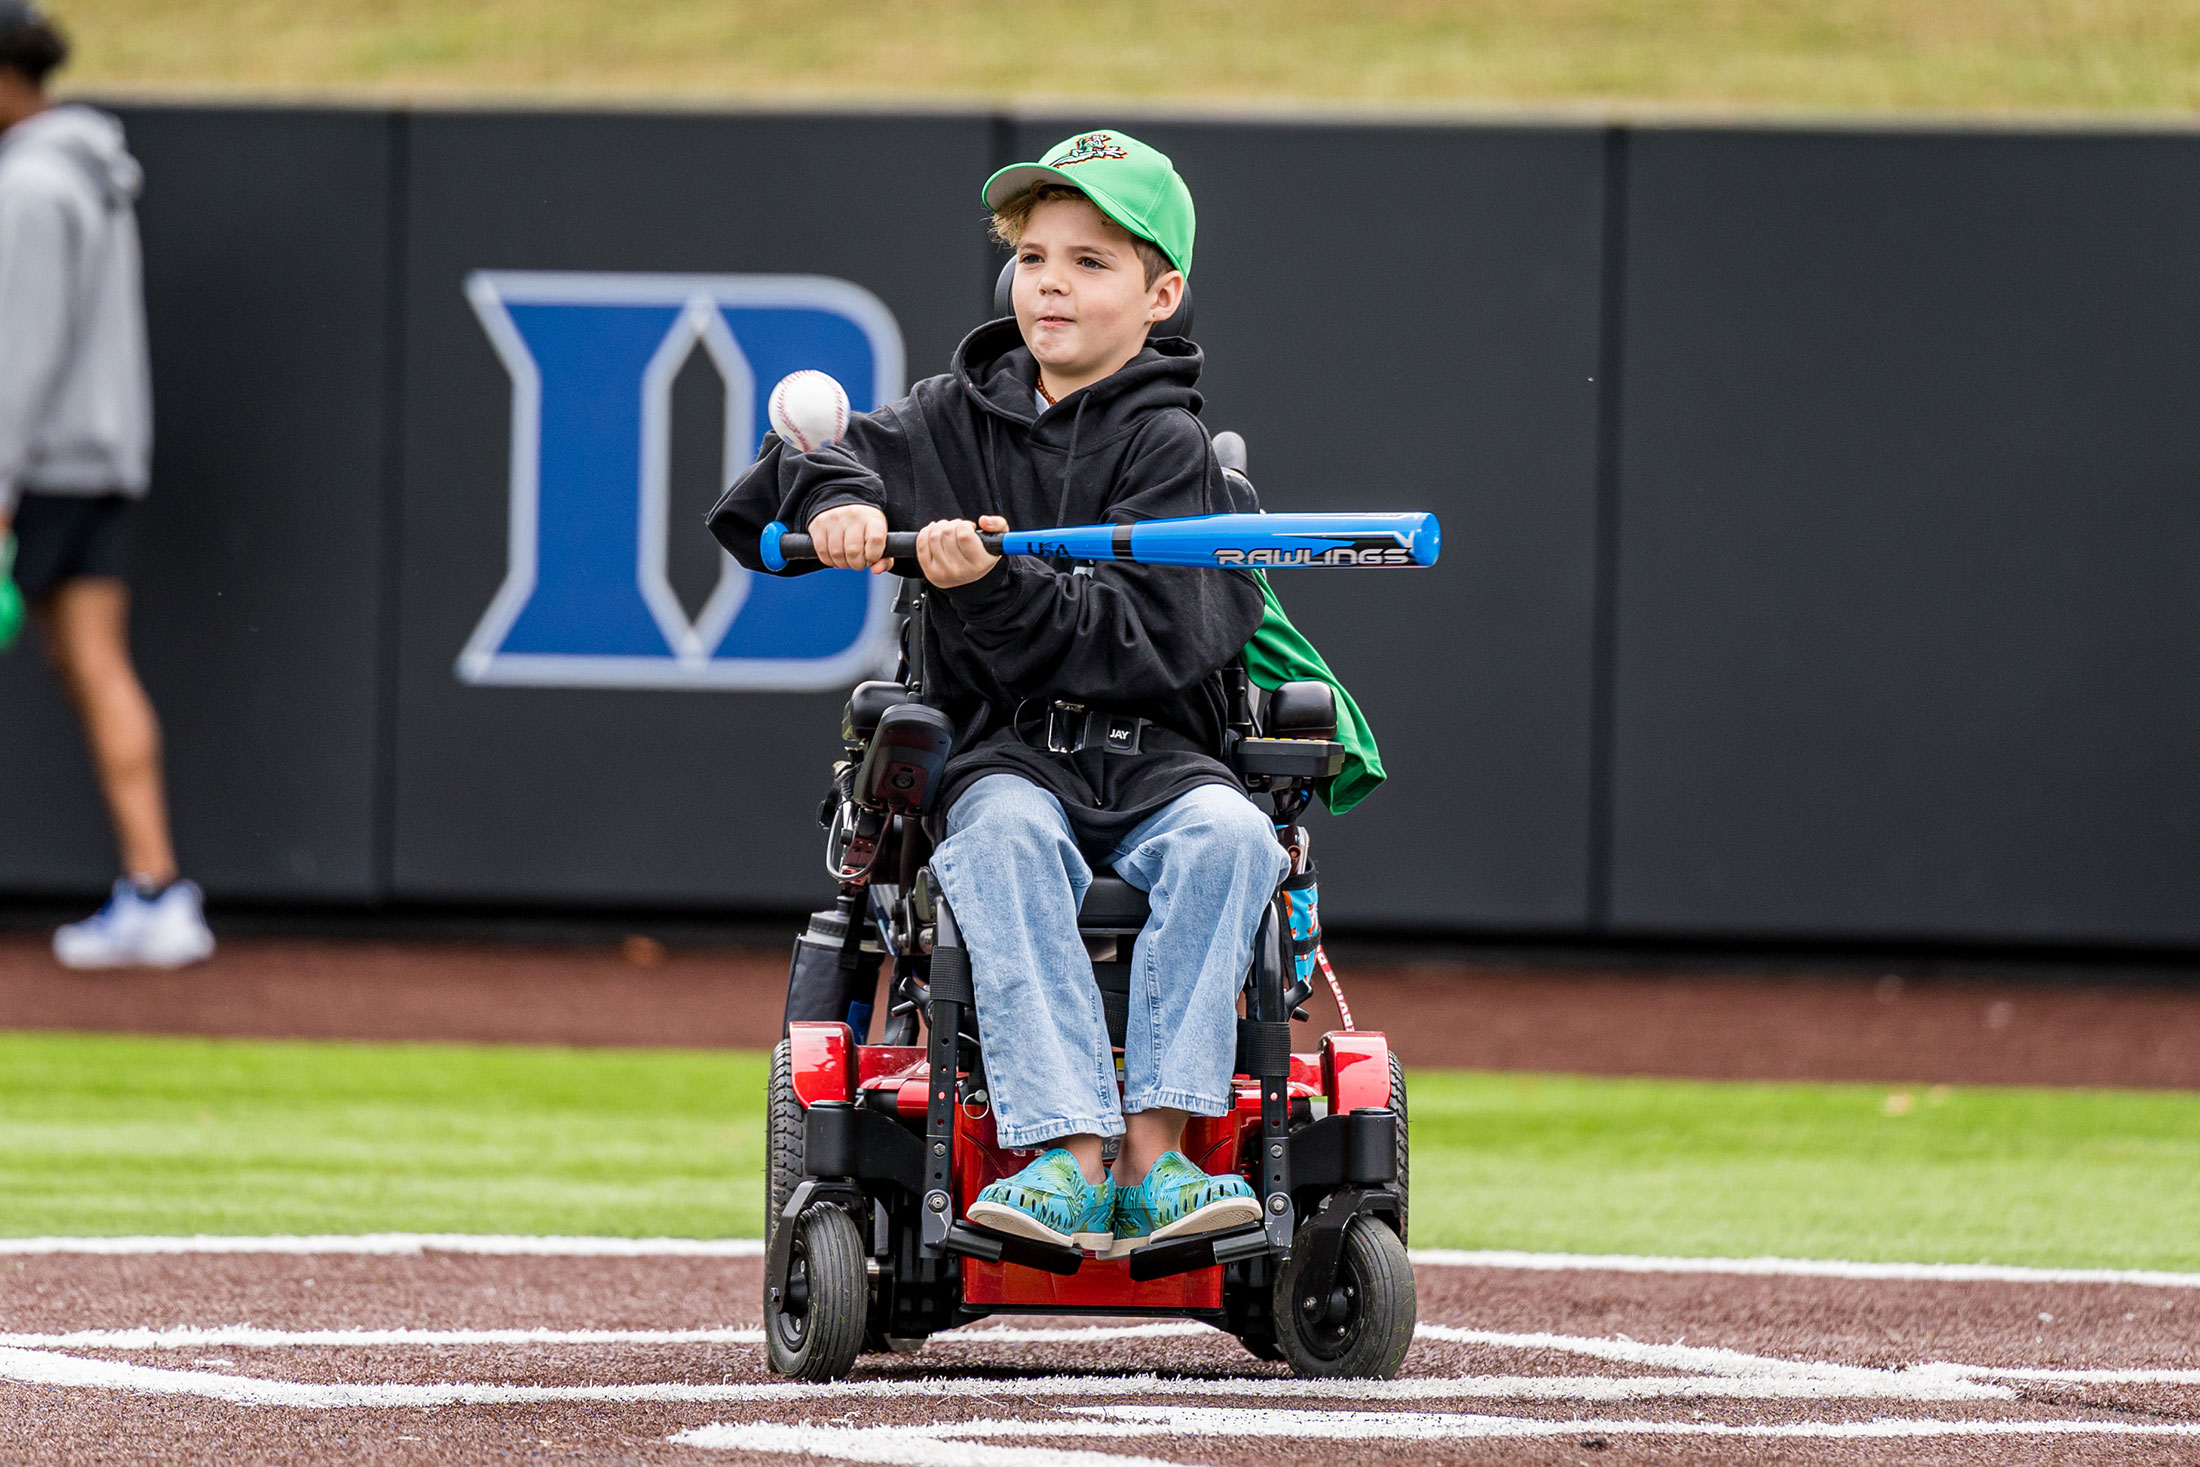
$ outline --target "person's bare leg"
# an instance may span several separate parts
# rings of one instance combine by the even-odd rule
[[[1126,1115],[1126,1133],[1115,1164],[1115,1176],[1119,1185],[1134,1186],[1143,1181],[1155,1162],[1167,1151],[1180,1150],[1189,1113],[1180,1109],[1157,1108]]]
[[[1092,1134],[1081,1134],[1058,1139],[1051,1144],[1068,1150],[1077,1161],[1086,1181],[1096,1186],[1107,1173],[1103,1156],[1103,1138]]]
[[[1126,1129],[1113,1170],[1118,1185],[1137,1186],[1161,1155],[1172,1150],[1180,1150],[1189,1113],[1180,1109],[1160,1108],[1126,1115]],[[1050,1144],[1069,1150],[1077,1160],[1088,1182],[1098,1183],[1105,1169],[1102,1137],[1088,1134],[1060,1138]]]
[[[85,578],[66,582],[35,608],[44,648],[81,720],[114,826],[125,875],[153,887],[173,881],[178,873],[169,831],[161,759],[161,737],[157,717],[131,662],[127,640],[128,589],[118,578]]]

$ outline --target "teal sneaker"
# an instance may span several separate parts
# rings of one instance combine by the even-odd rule
[[[1098,1185],[1087,1183],[1075,1158],[1065,1149],[1055,1147],[1014,1175],[984,1187],[966,1214],[969,1222],[995,1231],[1105,1253],[1112,1245],[1112,1219],[1116,1210],[1116,1189],[1112,1178],[1104,1177]]]
[[[1236,1174],[1209,1175],[1176,1150],[1160,1156],[1140,1185],[1118,1189],[1113,1220],[1111,1256],[1124,1255],[1148,1243],[1238,1227],[1261,1220],[1261,1208],[1252,1188]]]

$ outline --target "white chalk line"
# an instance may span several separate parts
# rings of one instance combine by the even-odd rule
[[[1722,1375],[1870,1380],[1897,1374],[1883,1369],[1814,1362],[1799,1362],[1714,1347],[1638,1342],[1624,1337],[1608,1338],[1580,1337],[1538,1332],[1499,1332],[1430,1324],[1416,1325],[1416,1338],[1508,1349],[1555,1351],[1624,1363],[1687,1370]]]
[[[660,1330],[558,1329],[545,1327],[490,1329],[363,1328],[284,1330],[241,1324],[229,1326],[97,1329],[50,1333],[0,1333],[0,1347],[33,1349],[175,1350],[217,1347],[246,1348],[328,1348],[518,1346],[616,1346],[763,1343],[761,1328],[714,1327]],[[930,1344],[950,1346],[997,1343],[1086,1343],[1218,1334],[1210,1326],[1194,1321],[1172,1321],[1145,1325],[1078,1327],[967,1327],[930,1336]]]
[[[2050,1268],[1985,1264],[1869,1262],[1777,1258],[1691,1258],[1624,1255],[1592,1255],[1491,1250],[1413,1249],[1409,1255],[1415,1267],[1458,1267],[1513,1270],[1694,1274],[1819,1278],[1867,1281],[2107,1285],[2200,1289],[2200,1273],[2102,1268]]]
[[[1921,1384],[1928,1378],[1963,1382],[2005,1380],[2068,1384],[2200,1385],[2200,1369],[2164,1368],[2104,1369],[1976,1366],[1951,1362],[1926,1362],[1894,1370],[1786,1360],[1711,1347],[1651,1344],[1629,1340],[1486,1331],[1423,1323],[1416,1326],[1415,1338],[1514,1349],[1542,1349],[1634,1364],[1744,1376],[1785,1375],[1803,1379],[1844,1379],[1864,1382],[1890,1375]]]
[[[1949,1363],[1919,1368],[1945,1371],[1962,1378],[1999,1379],[2067,1384],[2139,1384],[2200,1386],[2200,1369],[2065,1369],[1973,1366]]]
[[[751,1345],[763,1343],[762,1329],[735,1327],[630,1330],[529,1328],[477,1329],[363,1328],[284,1330],[247,1325],[76,1330],[50,1333],[0,1333],[0,1348],[144,1351],[220,1348],[325,1348]],[[1926,1363],[1894,1370],[1782,1359],[1719,1348],[1539,1333],[1497,1332],[1423,1323],[1416,1327],[1416,1338],[1505,1349],[1547,1350],[1631,1364],[1747,1378],[1783,1377],[1806,1382],[1841,1380],[1866,1386],[1865,1395],[1883,1394],[1876,1386],[1890,1380],[1905,1382],[1900,1395],[1920,1387],[1927,1376],[1960,1382],[1988,1379],[2077,1384],[2200,1385],[2200,1369],[2069,1369]],[[982,1346],[995,1344],[1080,1343],[1216,1336],[1214,1328],[1194,1320],[1122,1326],[1019,1327],[1002,1325],[973,1326],[933,1335],[930,1346]],[[1378,1389],[1411,1397],[1489,1394],[1489,1382],[1505,1383],[1499,1394],[1552,1394],[1533,1387],[1514,1387],[1509,1377],[1463,1377],[1352,1386],[1354,1392]],[[963,1388],[958,1383],[858,1381],[807,1385],[773,1382],[749,1387],[782,1398],[905,1389],[946,1394]],[[1647,1376],[1624,1381],[1660,1393],[1671,1389]],[[1258,1394],[1269,1388],[1254,1378],[1231,1386]],[[1581,1381],[1571,1377],[1528,1377],[1527,1381]],[[1708,1392],[1726,1393],[1706,1380],[1694,1383]]]
[[[2042,1433],[2200,1436],[2200,1423],[2139,1423],[2061,1418],[2029,1421],[1883,1417],[1860,1421],[1765,1424],[1638,1420],[1568,1420],[1446,1413],[1275,1410],[1158,1406],[1103,1406],[1068,1407],[1073,1412],[1104,1419],[1073,1422],[986,1422],[977,1432],[965,1429],[980,1423],[940,1423],[915,1429],[920,1434],[936,1436],[1046,1434],[1101,1437],[1124,1435],[1297,1436],[1337,1439],[1393,1437],[1432,1439],[1463,1435],[1678,1434],[1781,1437],[1893,1437],[1951,1435],[2029,1435]]]
[[[39,1337],[40,1349],[0,1342],[0,1379],[205,1397],[251,1404],[313,1408],[517,1403],[555,1400],[769,1402],[892,1397],[1124,1397],[1144,1395],[1386,1400],[1878,1399],[1911,1401],[2012,1400],[2012,1388],[1968,1381],[1946,1371],[1926,1373],[1794,1362],[1708,1348],[1538,1334],[1517,1335],[1423,1327],[1430,1337],[1529,1350],[1556,1349],[1614,1361],[1705,1372],[1678,1376],[1474,1376],[1380,1381],[1061,1375],[1005,1380],[940,1378],[610,1386],[490,1386],[450,1382],[409,1385],[364,1383],[306,1384],[246,1376],[140,1366],[55,1353],[53,1343],[66,1337],[74,1347],[167,1348],[247,1347],[268,1344],[475,1342],[522,1344],[725,1339],[735,1331],[255,1331],[249,1327],[180,1331],[118,1331]],[[978,1344],[1118,1335],[1120,1330],[1015,1329],[998,1327],[961,1334],[960,1341]]]
[[[57,1254],[345,1254],[405,1256],[434,1252],[503,1256],[760,1258],[765,1248],[761,1239],[640,1238],[400,1233],[356,1235],[233,1235],[0,1238],[0,1255]],[[1779,1258],[1698,1258],[1489,1250],[1416,1249],[1409,1254],[1416,1267],[1457,1267],[1508,1270],[1742,1275],[1880,1281],[2127,1285],[2200,1290],[2200,1273],[2137,1269],[2053,1268],[1993,1264],[1873,1262]]]
[[[2011,1399],[2013,1391],[1952,1381],[1890,1381],[1881,1386],[1831,1379],[1700,1377],[1495,1377],[1377,1382],[1077,1377],[850,1382],[879,1389],[811,1393],[844,1399],[861,1396],[991,1398],[1202,1396],[1405,1401],[1469,1399],[1608,1402],[1645,1399],[1778,1400],[1875,1399],[1915,1402]],[[774,1384],[662,1383],[560,1386],[461,1383],[302,1383],[214,1372],[146,1366],[51,1352],[0,1347],[0,1381],[170,1396],[189,1396],[245,1405],[302,1409],[397,1408],[566,1402],[751,1404],[806,1399]]]
[[[928,1467],[1076,1467],[1125,1459],[1056,1448],[1006,1449],[955,1439],[1044,1435],[1051,1438],[1120,1440],[1139,1437],[1283,1437],[1324,1440],[1451,1440],[1481,1438],[1656,1436],[1794,1439],[1873,1439],[2071,1436],[2200,1437],[2200,1424],[2055,1419],[2028,1421],[1910,1418],[1766,1424],[1580,1418],[1564,1420],[1461,1414],[1109,1406],[1072,1408],[1101,1420],[979,1420],[909,1427],[848,1428],[835,1426],[718,1423],[677,1433],[668,1441],[703,1448],[824,1456],[858,1461],[923,1463]],[[969,1452],[932,1450],[960,1445]]]
[[[907,1464],[911,1467],[1181,1467],[1175,1462],[1141,1456],[1047,1448],[997,1446],[980,1442],[957,1442],[889,1428],[853,1428],[759,1423],[752,1425],[714,1424],[677,1433],[667,1439],[670,1443],[704,1448],[825,1457],[849,1461]]]
[[[554,1346],[630,1346],[712,1344],[761,1344],[765,1336],[760,1328],[712,1328],[657,1330],[460,1329],[444,1330],[402,1328],[366,1329],[277,1330],[246,1325],[78,1330],[59,1333],[0,1333],[0,1347],[27,1349],[179,1350],[218,1347],[243,1348],[318,1348]]]
[[[612,1237],[383,1233],[358,1235],[230,1235],[0,1238],[0,1255],[86,1254],[103,1256],[233,1254],[412,1256],[434,1252],[497,1256],[564,1257],[762,1257],[765,1245],[761,1239],[621,1238]]]
[[[1153,1380],[1150,1390],[1216,1394],[1327,1393],[1359,1398],[1431,1399],[1481,1397],[1556,1399],[1571,1393],[1593,1398],[1677,1395],[1772,1397],[1825,1395],[1824,1382],[1844,1382],[1849,1396],[1903,1399],[2009,1399],[2013,1392],[1974,1383],[1999,1380],[2061,1384],[2200,1385],[2200,1369],[2003,1367],[1932,1362],[1891,1369],[1781,1359],[1720,1348],[1538,1333],[1498,1332],[1423,1323],[1416,1327],[1416,1338],[1503,1349],[1546,1350],[1650,1367],[1699,1372],[1690,1377],[1457,1377],[1362,1383],[1281,1382],[1257,1377],[1235,1382]],[[737,1327],[625,1330],[530,1328],[475,1329],[365,1328],[284,1330],[248,1325],[99,1329],[46,1333],[0,1333],[0,1349],[160,1351],[220,1348],[316,1348],[755,1345],[764,1342],[762,1329]],[[1190,1320],[1124,1326],[1021,1327],[1002,1325],[972,1326],[933,1335],[929,1346],[1105,1342],[1219,1336],[1211,1326]],[[742,1386],[760,1399],[890,1393],[955,1394],[967,1388],[963,1381],[851,1381],[816,1384],[769,1382]],[[1056,1380],[1094,1382],[1096,1377],[1040,1377],[1018,1389],[1048,1393]],[[1704,1377],[1737,1377],[1752,1383],[1740,1388]],[[1147,1378],[1126,1377],[1129,1390]]]
[[[0,1380],[68,1387],[118,1390],[147,1395],[199,1397],[236,1404],[310,1409],[431,1407],[462,1404],[534,1404],[558,1402],[731,1402],[744,1399],[736,1386],[702,1384],[640,1384],[624,1386],[541,1386],[440,1383],[413,1385],[374,1383],[312,1384],[138,1365],[43,1351],[0,1347]]]
[[[1277,1438],[1342,1441],[1613,1436],[1832,1439],[2200,1436],[2200,1425],[2081,1420],[1990,1421],[1917,1418],[1761,1424],[1619,1419],[1557,1420],[1460,1413],[1296,1409],[1310,1398],[1413,1401],[1471,1399],[1603,1405],[1629,1401],[1798,1399],[2009,1400],[2015,1392],[1953,1377],[1949,1366],[1897,1371],[1780,1360],[1721,1349],[1541,1334],[1513,1334],[1429,1326],[1428,1333],[1457,1342],[1535,1350],[1555,1349],[1621,1362],[1712,1371],[1689,1377],[1491,1377],[1387,1382],[1060,1377],[1012,1381],[982,1379],[848,1382],[823,1387],[776,1383],[598,1386],[311,1384],[141,1366],[0,1346],[0,1379],[210,1399],[241,1405],[316,1409],[572,1403],[745,1403],[850,1394],[939,1395],[1024,1403],[1051,1396],[1281,1396],[1295,1403],[1286,1409],[1158,1404],[1068,1405],[1042,1419],[987,1419],[902,1428],[720,1423],[673,1435],[670,1442],[696,1447],[945,1467],[1181,1467],[1166,1459],[997,1440],[1043,1436],[1051,1443],[1081,1440],[1119,1444],[1134,1438]],[[441,1336],[504,1340],[720,1339],[737,1331],[536,1331],[266,1332],[325,1338]],[[1000,1342],[1017,1337],[1122,1336],[1115,1328],[1019,1330],[998,1326],[961,1334],[970,1343]],[[196,1331],[200,1344],[237,1339],[242,1331]]]
[[[196,1370],[124,1366],[125,1376],[94,1368],[118,1363],[25,1349],[45,1361],[76,1361],[87,1369],[74,1376],[59,1366],[23,1367],[0,1345],[0,1379],[154,1394],[190,1394],[257,1405],[488,1405],[526,1401],[706,1401],[751,1403],[916,1397],[1051,1399],[1070,1397],[1276,1397],[1293,1401],[1876,1401],[2014,1401],[2014,1390],[1944,1376],[1889,1371],[1877,1379],[1802,1375],[1723,1377],[1719,1375],[1473,1375],[1381,1381],[1301,1381],[1297,1379],[1180,1379],[1176,1377],[1069,1375],[1020,1379],[899,1379],[840,1381],[808,1389],[798,1383],[653,1383],[649,1386],[473,1386],[460,1380],[387,1387],[380,1383],[332,1383],[331,1387]]]

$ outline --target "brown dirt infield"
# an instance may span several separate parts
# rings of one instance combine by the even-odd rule
[[[1918,1082],[2200,1087],[2200,983],[2056,982],[1988,970],[1945,976],[1815,968],[1787,972],[1677,965],[1635,968],[1542,965],[1486,959],[1408,962],[1352,959],[1348,952],[1339,967],[1358,1024],[1386,1031],[1409,1064],[1578,1073]],[[784,950],[670,947],[646,938],[589,946],[252,938],[227,940],[213,961],[179,973],[73,974],[55,964],[41,935],[0,933],[0,1028],[506,1042],[767,1047],[777,1036],[784,989]],[[1312,1031],[1335,1027],[1335,1005],[1317,989]]]
[[[430,1252],[412,1256],[23,1256],[0,1259],[7,1336],[0,1357],[0,1459],[97,1463],[573,1461],[787,1463],[803,1456],[676,1445],[668,1437],[714,1423],[864,1430],[929,1425],[934,1438],[868,1439],[865,1460],[910,1460],[911,1444],[970,1467],[1076,1467],[1032,1452],[1049,1447],[1178,1463],[1757,1463],[2171,1463],[2200,1461],[2200,1385],[1995,1378],[1995,1368],[2183,1370],[2192,1375],[2198,1290],[2117,1284],[1937,1282],[1512,1270],[1423,1264],[1417,1268],[1424,1329],[1403,1374],[1428,1394],[1261,1392],[1281,1374],[1213,1331],[1108,1338],[1109,1320],[994,1319],[978,1330],[1066,1328],[1068,1338],[940,1337],[916,1355],[864,1357],[854,1380],[869,1391],[762,1400],[747,1389],[771,1384],[754,1342],[309,1343],[212,1341],[162,1349],[34,1339],[69,1331],[251,1324],[263,1330],[737,1329],[757,1327],[758,1262],[751,1258],[513,1258]],[[556,1402],[356,1403],[328,1408],[207,1398],[208,1381],[220,1389],[277,1383],[587,1387],[595,1398]],[[2018,1434],[1854,1439],[1659,1435],[1661,1426],[1936,1431],[2007,1422]],[[24,1358],[66,1371],[119,1362],[169,1373],[138,1388],[24,1380]],[[2051,1434],[2084,1423],[2185,1429],[2183,1436]],[[1953,1363],[1963,1399],[1934,1398],[1919,1364]],[[1133,1411],[1158,1435],[1060,1437],[1062,1423],[1107,1432]],[[946,1422],[1028,1422],[968,1441],[935,1435]],[[1399,1425],[1471,1418],[1468,1433],[1413,1441]],[[1355,1412],[1380,1413],[1358,1440],[1323,1436]],[[615,1399],[618,1388],[653,1387],[660,1399]],[[1535,1423],[1555,1423],[1556,1436],[1517,1436]],[[1640,1341],[1652,1358],[1613,1359]],[[836,1460],[828,1437],[807,1460]]]

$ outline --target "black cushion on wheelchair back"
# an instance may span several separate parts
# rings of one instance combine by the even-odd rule
[[[1218,463],[1227,472],[1233,472],[1242,476],[1249,472],[1249,455],[1247,443],[1243,435],[1232,430],[1224,430],[1214,433],[1212,442]]]
[[[1270,694],[1263,723],[1268,736],[1275,738],[1331,739],[1336,734],[1337,720],[1334,689],[1328,684],[1316,681],[1292,681],[1283,683]]]
[[[1079,930],[1091,932],[1137,932],[1143,929],[1149,912],[1148,895],[1112,873],[1097,873],[1079,911]]]
[[[1248,448],[1243,435],[1234,431],[1224,430],[1213,435],[1212,442],[1216,459],[1222,470],[1222,477],[1228,499],[1227,511],[1237,513],[1259,513],[1261,509],[1257,493],[1247,474],[1249,461]]]
[[[1188,280],[1180,297],[1179,305],[1173,313],[1150,329],[1149,340],[1169,336],[1190,337],[1193,323],[1193,306]],[[1012,257],[1003,266],[996,282],[993,304],[995,318],[1013,316],[1012,285],[1016,261]]]

